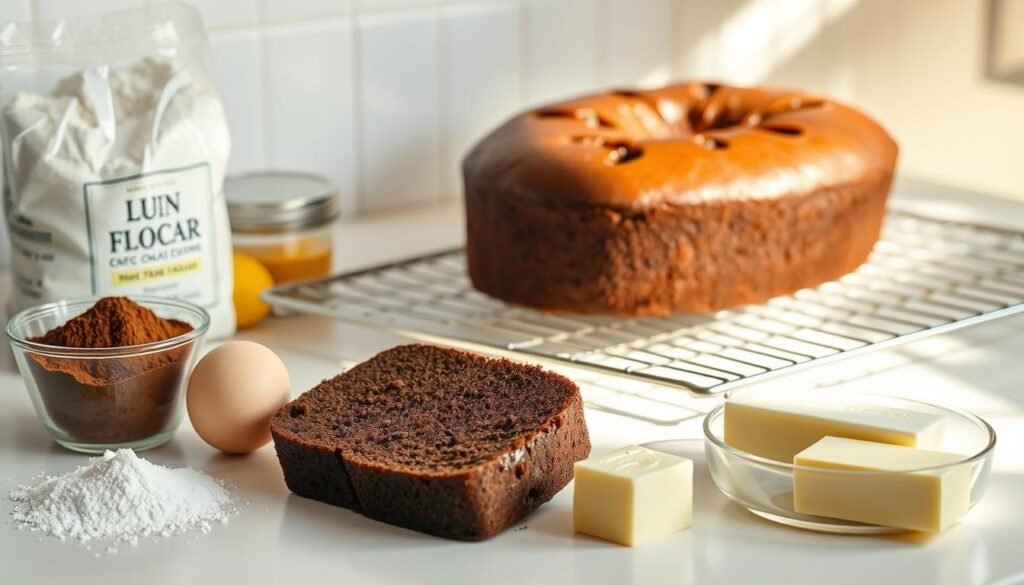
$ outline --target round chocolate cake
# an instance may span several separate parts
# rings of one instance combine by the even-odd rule
[[[878,124],[860,112],[824,97],[790,90],[730,87],[690,82],[652,91],[615,91],[554,104],[518,115],[479,142],[464,160],[469,276],[477,289],[503,300],[550,311],[631,315],[661,315],[682,311],[703,312],[757,302],[829,281],[857,268],[868,256],[879,235],[897,155],[896,144]]]

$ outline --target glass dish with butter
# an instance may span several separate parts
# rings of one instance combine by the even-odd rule
[[[703,423],[708,470],[715,484],[724,494],[753,513],[773,521],[805,529],[848,534],[879,534],[911,531],[940,532],[956,522],[982,498],[987,487],[996,438],[993,428],[979,417],[962,410],[898,398],[868,395],[845,395],[808,402],[780,402],[734,399],[710,412]],[[727,424],[730,413],[735,419]]]

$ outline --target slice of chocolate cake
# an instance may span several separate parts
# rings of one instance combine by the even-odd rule
[[[351,509],[373,519],[444,537],[462,540],[483,540],[512,525],[552,497],[572,480],[574,462],[588,457],[590,444],[578,387],[565,377],[535,367],[432,346],[407,344],[384,352],[342,374],[324,381],[278,411],[271,421],[271,431],[287,485],[295,494]]]

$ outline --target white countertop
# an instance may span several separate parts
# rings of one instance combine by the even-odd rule
[[[301,583],[697,583],[929,583],[940,584],[1024,583],[1024,335],[1024,315],[990,323],[772,382],[789,386],[839,383],[856,389],[912,396],[965,408],[989,420],[999,437],[988,495],[964,520],[947,532],[931,538],[833,536],[781,527],[748,513],[715,490],[704,466],[699,413],[712,409],[718,399],[692,400],[695,417],[677,426],[658,426],[591,409],[586,413],[595,453],[630,444],[669,439],[685,439],[696,465],[693,528],[633,550],[572,533],[571,485],[514,529],[483,543],[452,542],[375,522],[349,511],[291,495],[284,485],[272,445],[246,457],[225,457],[203,444],[186,421],[170,444],[145,453],[151,461],[170,466],[192,465],[228,482],[242,505],[239,514],[207,535],[192,533],[166,539],[145,539],[136,547],[121,545],[117,554],[103,554],[104,546],[58,541],[12,527],[6,497],[0,497],[0,583]],[[290,368],[296,395],[347,364],[404,341],[399,337],[315,317],[297,316],[271,319],[239,336],[261,342],[278,352]],[[0,349],[0,485],[3,494],[39,473],[63,474],[86,461],[54,444],[38,422],[7,348]],[[339,229],[339,268],[353,268],[454,245],[461,240],[460,210],[453,205],[361,220]],[[1024,226],[1024,206],[906,184],[900,189],[901,201],[930,208],[963,219],[992,217]]]

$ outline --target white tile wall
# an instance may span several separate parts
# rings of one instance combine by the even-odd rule
[[[491,127],[526,106],[607,86],[654,85],[681,78],[717,78],[725,81],[798,85],[830,92],[863,106],[888,124],[903,144],[902,168],[922,176],[1024,196],[1024,185],[1014,160],[1024,148],[1024,92],[984,81],[980,68],[982,2],[955,0],[456,0],[190,0],[198,5],[210,29],[214,71],[227,107],[235,146],[230,168],[292,167],[326,173],[339,183],[347,213],[460,196],[458,163],[465,150]],[[158,0],[0,0],[0,20],[62,17],[131,6]],[[947,139],[939,120],[954,111],[971,120],[957,126],[957,139]]]
[[[34,0],[35,14],[42,20],[49,20],[61,18],[72,18],[110,11],[125,9],[143,5],[145,0],[92,0],[86,1],[64,0]]]
[[[435,0],[355,0],[357,8],[361,12],[370,12],[380,10],[425,7],[434,5],[438,2]]]
[[[775,3],[769,0],[727,0],[724,4],[728,15],[721,25],[721,44],[726,48],[720,51],[721,75],[735,82],[747,84],[755,83],[767,77],[776,64],[775,28],[776,20]],[[790,2],[800,2],[803,0],[787,0]],[[779,0],[783,4],[786,0]]]
[[[192,0],[192,4],[198,7],[206,26],[212,28],[253,26],[259,22],[259,0]],[[150,3],[157,3],[162,0],[145,0]]]
[[[524,34],[526,102],[535,104],[579,93],[594,86],[598,80],[597,67],[599,61],[597,15],[599,3],[591,0],[523,0],[525,13]]]
[[[357,195],[355,91],[353,30],[347,20],[319,20],[315,22],[270,28],[265,34],[263,99],[268,102],[261,130],[247,129],[241,131],[242,141],[264,139],[265,165],[273,168],[298,169],[322,173],[336,180],[342,196],[342,208],[351,211],[358,207]],[[239,161],[233,160],[233,166],[238,166]]]
[[[815,46],[810,50],[820,50],[827,64],[823,85],[827,90],[840,98],[851,102],[855,101],[855,84],[856,74],[850,62],[856,52],[856,43],[849,25],[851,9],[857,4],[859,0],[824,0],[825,23],[820,38],[815,41]]]
[[[31,16],[31,6],[29,0],[0,0],[0,15],[3,15],[2,19],[11,20],[28,20]]]
[[[833,65],[829,55],[819,44],[825,42],[824,31],[827,24],[827,12],[824,3],[809,0],[776,3],[775,25],[773,32],[774,57],[776,61],[775,69],[771,76],[774,81],[789,85],[801,85],[809,79],[820,80],[813,89],[828,91],[832,90],[828,74]]]
[[[231,165],[233,170],[250,170],[264,168],[267,163],[267,129],[264,123],[268,96],[264,91],[267,81],[264,76],[263,57],[263,44],[260,37],[252,33],[231,31],[214,34],[210,39],[213,71],[224,106],[233,139]]]
[[[599,54],[603,61],[600,73],[601,84],[610,86],[638,84],[645,86],[655,86],[664,85],[673,77],[672,60],[668,57],[673,54],[673,41],[677,34],[677,27],[673,19],[673,0],[606,0],[605,9],[601,21],[602,33],[597,41],[600,45]]]
[[[351,14],[352,6],[352,0],[262,0],[262,17],[268,22],[288,22],[336,16],[345,16]]]
[[[437,13],[433,8],[400,14],[386,13],[359,18],[358,62],[360,79],[359,96],[361,111],[358,157],[362,166],[360,209],[376,209],[410,203],[434,201],[441,198],[439,71],[439,55]]]
[[[722,51],[719,30],[726,15],[724,2],[709,2],[705,0],[677,0],[676,5],[676,17],[674,21],[676,38],[675,50],[676,72],[681,78],[698,79],[718,78],[721,74]]]
[[[443,73],[442,100],[442,123],[448,135],[442,146],[441,166],[443,194],[458,193],[461,185],[460,160],[484,130],[497,125],[519,108],[522,93],[518,4],[512,0],[475,6],[453,6],[442,9],[442,56],[441,69]]]

